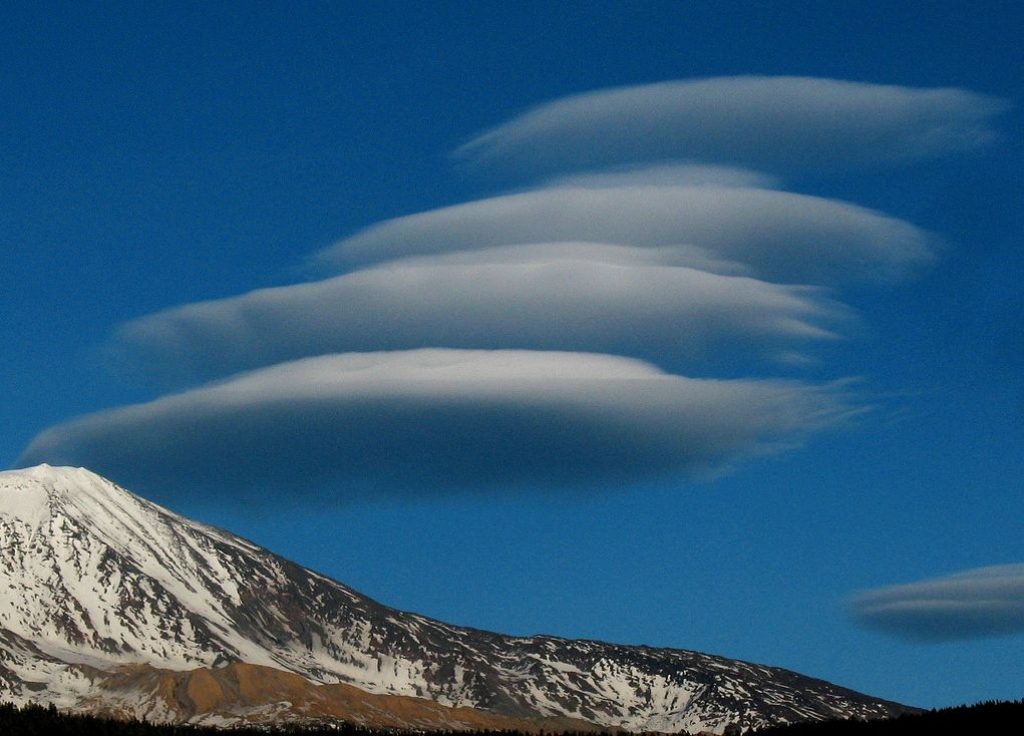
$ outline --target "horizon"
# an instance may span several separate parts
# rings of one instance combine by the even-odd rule
[[[2,312],[7,340],[0,466],[78,464],[183,516],[228,530],[401,611],[508,635],[548,635],[698,651],[788,669],[878,697],[926,708],[1021,697],[1024,636],[1024,493],[1024,363],[1020,340],[1024,65],[1018,42],[1024,11],[1000,2],[974,13],[953,2],[901,9],[883,3],[611,3],[440,5],[434,8],[226,5],[23,7],[6,10],[2,73],[14,105],[5,124],[0,238],[7,244]]]

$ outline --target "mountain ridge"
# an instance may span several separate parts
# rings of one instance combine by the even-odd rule
[[[138,666],[187,671],[243,664],[296,674],[313,685],[346,684],[371,695],[423,698],[448,708],[469,708],[512,719],[571,719],[611,730],[720,733],[732,723],[742,727],[839,717],[874,718],[911,710],[782,669],[690,651],[547,636],[515,637],[446,623],[387,607],[318,572],[304,568],[227,531],[184,518],[83,469],[39,467],[0,474],[0,686],[23,699],[33,696],[73,709],[82,705],[91,685],[118,667]]]

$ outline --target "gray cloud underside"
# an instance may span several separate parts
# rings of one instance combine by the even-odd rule
[[[433,350],[323,356],[276,366],[152,402],[93,414],[49,429],[35,438],[18,462],[85,465],[135,488],[165,493],[192,488],[197,492],[225,488],[272,500],[275,493],[331,487],[338,495],[324,501],[343,501],[363,495],[522,487],[586,488],[713,471],[751,454],[789,446],[807,432],[838,421],[852,412],[840,390],[792,382],[692,379],[666,374],[640,361],[610,356],[558,352]]]
[[[389,265],[505,264],[539,264],[563,261],[584,261],[610,265],[684,267],[722,275],[751,276],[751,269],[746,265],[717,257],[706,249],[688,244],[677,244],[647,247],[580,241],[561,241],[557,242],[537,242],[490,246],[485,248],[408,256],[385,262]]]
[[[130,322],[118,329],[113,346],[143,364],[148,372],[173,382],[213,377],[313,355],[426,347],[547,349],[632,355],[667,365],[712,365],[737,350],[764,355],[780,351],[787,343],[835,337],[824,324],[844,312],[815,289],[774,284],[745,277],[721,275],[663,263],[681,256],[675,251],[574,243],[558,243],[479,251],[393,263],[316,282],[255,291],[238,297],[187,305]]]
[[[863,625],[885,631],[910,640],[936,642],[1020,633],[1024,633],[1024,563],[973,569],[938,579],[882,588],[863,593],[854,600],[851,607],[853,615]]]
[[[506,168],[536,174],[664,159],[688,159],[733,163],[771,170],[801,170],[899,161],[976,148],[994,139],[990,119],[1008,107],[1006,101],[958,89],[921,89],[814,78],[749,76],[674,81],[596,91],[568,97],[536,108],[475,138],[456,151],[456,157],[482,166]]]
[[[709,252],[719,259],[747,264],[757,276],[774,281],[835,282],[853,279],[892,280],[931,260],[931,236],[911,224],[862,207],[813,196],[755,188],[708,186],[569,187],[563,186],[495,197],[394,219],[370,227],[317,254],[314,262],[322,268],[347,268],[355,264],[383,261],[405,256],[471,250],[510,244],[578,240],[639,246],[671,246],[685,243]]]
[[[545,186],[582,186],[594,188],[654,185],[652,186],[712,186],[777,188],[782,184],[778,178],[758,171],[737,167],[679,162],[664,162],[638,165],[623,165],[601,170],[577,172],[555,176],[545,182]]]

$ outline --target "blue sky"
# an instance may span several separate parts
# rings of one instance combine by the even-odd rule
[[[578,3],[348,4],[82,4],[5,8],[0,33],[0,241],[3,251],[0,465],[40,461],[81,463],[181,512],[225,527],[399,608],[506,633],[547,633],[696,649],[790,668],[881,696],[927,707],[1022,695],[1024,642],[1024,377],[1022,363],[1022,13],[1013,4],[907,3]]]

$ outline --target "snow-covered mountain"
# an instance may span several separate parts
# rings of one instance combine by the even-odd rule
[[[625,646],[544,636],[513,637],[453,626],[383,606],[338,583],[224,531],[189,520],[145,500],[84,469],[41,467],[0,473],[0,700],[51,702],[65,708],[145,716],[151,719],[222,723],[346,716],[375,725],[470,727],[524,726],[583,728],[588,724],[634,731],[723,732],[730,723],[745,728],[769,723],[840,717],[874,718],[903,712],[903,707],[784,670],[688,651]]]

